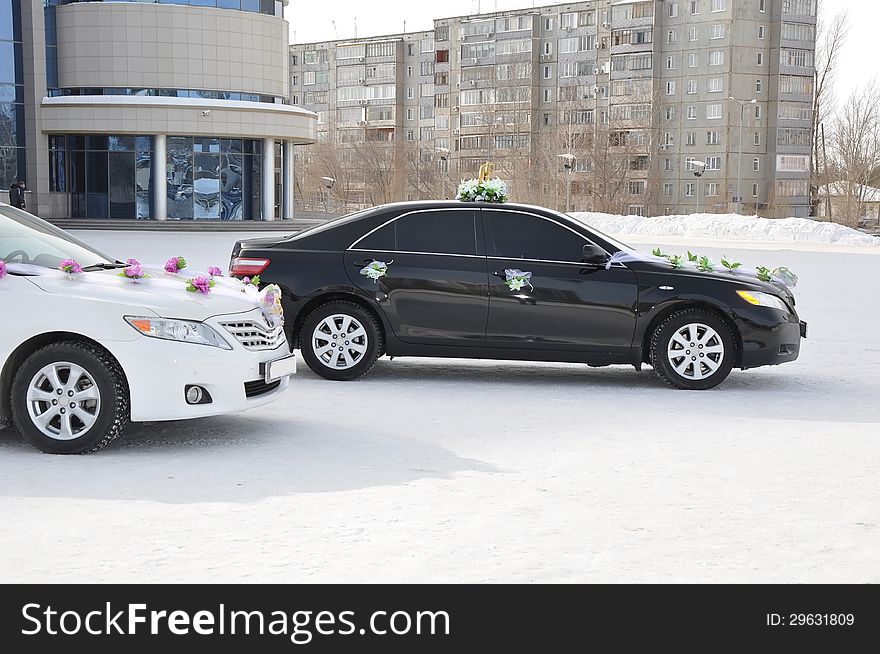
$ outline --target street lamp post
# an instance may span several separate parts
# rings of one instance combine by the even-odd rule
[[[742,137],[744,118],[744,110],[747,105],[753,105],[757,103],[757,99],[753,98],[748,101],[739,100],[732,95],[727,99],[740,105],[741,111],[739,127],[738,159],[737,170],[737,183],[736,187],[737,197],[737,214],[742,213],[741,175],[742,153],[743,146],[742,143]]]
[[[450,152],[449,148],[440,147],[436,148],[440,161],[444,162],[443,166],[445,170],[441,171],[443,175],[443,193],[444,199],[449,199],[447,193],[447,184],[449,176],[449,160]]]
[[[571,211],[570,200],[573,169],[576,161],[576,157],[570,153],[557,155],[562,161],[566,174],[566,207],[565,212],[568,213]]]
[[[696,179],[695,185],[696,201],[696,213],[700,214],[700,181],[705,171],[706,165],[704,162],[698,161],[692,161],[691,165],[695,167],[693,173]]]

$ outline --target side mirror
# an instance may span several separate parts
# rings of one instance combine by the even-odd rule
[[[583,245],[582,263],[598,265],[603,265],[607,263],[609,256],[607,252],[597,245],[590,243]]]

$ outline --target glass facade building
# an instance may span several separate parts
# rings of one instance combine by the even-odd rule
[[[29,187],[28,208],[41,217],[109,220],[210,221],[290,219],[293,214],[293,146],[313,142],[317,116],[289,104],[288,25],[281,12],[286,0],[107,0],[0,0],[0,201],[14,179],[25,178]]]
[[[26,162],[24,119],[24,77],[22,63],[22,33],[20,0],[0,0],[0,190],[7,190],[16,179],[25,176]]]

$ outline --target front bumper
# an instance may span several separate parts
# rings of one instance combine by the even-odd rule
[[[284,338],[276,348],[257,351],[247,350],[220,326],[220,322],[230,320],[231,316],[221,316],[207,321],[234,348],[226,351],[220,348],[142,337],[130,342],[115,342],[107,345],[122,366],[129,384],[131,420],[135,422],[178,420],[233,413],[267,404],[275,400],[289,388],[289,376],[268,385],[265,381],[265,363],[290,355],[290,350]],[[197,385],[208,391],[212,401],[208,404],[189,405],[186,401],[184,388],[189,385]]]
[[[796,360],[799,356],[801,339],[806,338],[807,323],[800,321],[797,315],[766,307],[731,308],[729,314],[736,324],[742,340],[742,348],[739,367],[743,369],[786,363]]]

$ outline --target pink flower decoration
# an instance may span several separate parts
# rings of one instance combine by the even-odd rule
[[[72,259],[63,260],[59,266],[60,270],[68,274],[75,274],[82,273],[83,271],[82,267],[79,263]]]
[[[127,262],[130,265],[124,269],[119,275],[131,279],[141,279],[147,276],[144,272],[140,263],[134,259],[128,259]]]
[[[4,278],[7,274],[6,263],[2,260],[0,260],[0,279]]]
[[[177,274],[187,266],[187,263],[184,257],[175,257],[168,260],[163,268],[168,272],[173,274]]]
[[[213,266],[208,268],[208,274],[212,277],[217,277],[222,276],[222,271],[219,267]]]
[[[211,288],[215,285],[214,281],[208,277],[204,276],[198,276],[188,281],[187,290],[189,292],[196,292],[207,295],[211,292]]]

